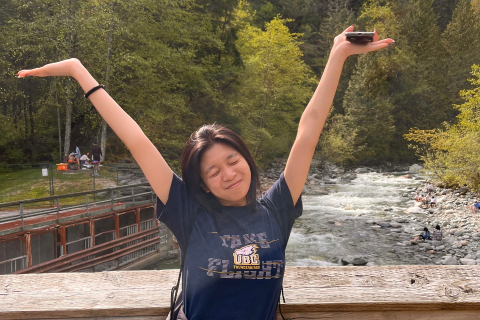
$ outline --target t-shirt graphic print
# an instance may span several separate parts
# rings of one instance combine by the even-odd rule
[[[181,179],[174,175],[166,206],[157,198],[157,218],[164,223],[175,235],[183,252],[190,224],[197,210],[200,210],[192,230],[186,255],[182,280],[183,285],[182,296],[184,304],[184,312],[189,320],[243,319],[260,320],[270,320],[274,318],[285,269],[285,244],[288,239],[283,239],[282,235],[289,235],[294,222],[302,213],[302,203],[300,198],[294,207],[291,195],[282,173],[270,190],[261,197],[271,203],[267,209],[258,198],[256,212],[251,212],[245,207],[223,207],[220,214],[215,215],[206,211],[190,193]],[[273,217],[276,213],[278,221]]]

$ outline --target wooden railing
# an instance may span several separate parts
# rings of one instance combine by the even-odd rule
[[[434,320],[469,320],[480,319],[480,266],[384,266],[380,267],[287,267],[284,281],[285,301],[281,308],[285,317],[297,320],[313,319],[356,320]],[[94,273],[65,273],[10,275],[0,276],[0,319],[73,319],[78,318],[111,319],[165,319],[169,309],[170,290],[176,281],[179,270],[163,270],[161,271],[121,271]]]

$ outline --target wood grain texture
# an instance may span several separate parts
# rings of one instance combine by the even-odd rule
[[[282,312],[293,317],[305,315],[313,316],[305,319],[351,319],[354,312],[357,319],[412,319],[424,314],[423,319],[430,319],[430,314],[441,314],[440,318],[456,320],[472,319],[473,314],[480,314],[480,266],[383,266],[381,267],[287,267],[284,283],[286,304],[282,304]],[[167,315],[169,310],[170,289],[175,283],[179,270],[163,270],[161,271],[122,271],[95,273],[29,274],[0,276],[0,319],[53,319],[123,317],[156,317]]]

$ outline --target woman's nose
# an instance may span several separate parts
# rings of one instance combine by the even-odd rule
[[[230,168],[229,168],[224,171],[225,173],[223,177],[224,181],[229,181],[233,179],[236,175],[236,171],[234,169]]]

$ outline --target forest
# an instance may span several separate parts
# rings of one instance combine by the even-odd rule
[[[102,146],[105,161],[114,162],[130,156],[128,150],[101,118],[74,80],[66,78],[15,78],[17,72],[73,57],[78,58],[119,104],[140,126],[173,168],[178,171],[182,149],[190,134],[202,124],[213,122],[225,125],[241,135],[249,146],[260,166],[265,166],[275,158],[287,155],[295,138],[298,122],[317,85],[327,61],[334,37],[354,23],[357,31],[378,31],[380,39],[389,37],[397,41],[394,47],[347,59],[331,111],[317,148],[317,158],[344,166],[423,161],[443,169],[449,162],[438,158],[453,148],[463,158],[475,142],[479,147],[480,96],[480,69],[480,0],[211,0],[0,0],[0,163],[21,163],[58,162],[77,145],[84,154],[95,140]],[[455,145],[452,140],[466,135],[471,139]],[[469,160],[476,162],[469,170],[478,170],[478,160]]]

